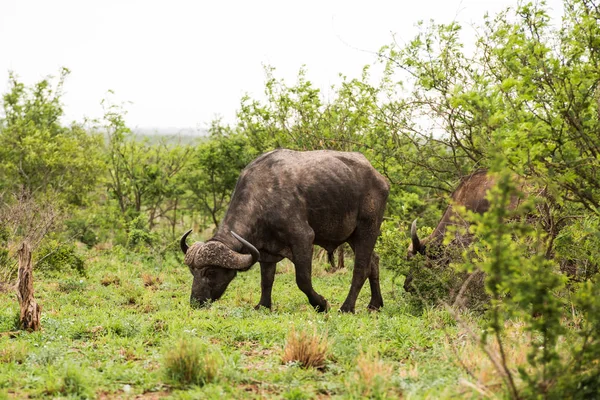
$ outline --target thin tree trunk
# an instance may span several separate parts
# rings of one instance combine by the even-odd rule
[[[17,296],[20,306],[20,323],[21,329],[32,331],[36,331],[40,329],[40,321],[41,307],[36,302],[34,298],[33,279],[33,271],[31,251],[30,245],[24,241],[18,251],[19,265],[17,287]]]

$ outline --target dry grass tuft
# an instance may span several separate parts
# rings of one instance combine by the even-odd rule
[[[163,277],[160,275],[154,275],[146,273],[142,273],[141,277],[143,282],[144,286],[148,288],[154,289],[158,288],[163,281]]]
[[[282,359],[283,363],[295,362],[304,368],[310,368],[323,369],[325,366],[325,362],[328,356],[329,348],[329,344],[327,340],[327,335],[319,336],[316,331],[311,334],[305,331],[299,332],[293,327],[289,332]]]
[[[20,364],[24,363],[28,355],[28,351],[24,343],[12,343],[7,346],[0,349],[0,364],[5,363],[12,363]]]
[[[108,286],[112,285],[119,286],[121,282],[119,276],[110,273],[103,276],[100,282],[103,286]]]
[[[458,337],[462,337],[461,343],[448,343],[448,354],[453,354],[454,359],[469,375],[471,379],[462,379],[460,383],[463,387],[473,390],[481,395],[490,396],[494,393],[501,393],[505,390],[503,380],[504,372],[498,368],[501,362],[500,348],[495,338],[490,338],[488,342],[484,344],[478,339],[465,332]],[[520,382],[517,367],[528,368],[527,355],[530,349],[531,341],[531,333],[525,330],[525,325],[521,322],[505,322],[503,340],[503,346],[506,359],[506,363],[518,385]]]
[[[393,385],[392,380],[393,370],[392,366],[379,359],[379,357],[361,353],[356,360],[356,372],[353,379],[347,383],[349,392],[358,398],[398,398],[402,396],[398,388]]]

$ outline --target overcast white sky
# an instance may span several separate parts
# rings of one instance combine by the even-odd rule
[[[351,78],[359,76],[364,65],[376,62],[373,52],[392,41],[392,32],[401,41],[409,41],[416,32],[414,25],[417,21],[433,19],[437,22],[456,20],[465,24],[480,23],[485,12],[493,13],[517,4],[517,0],[372,0],[368,1],[324,0],[284,1],[280,0],[162,1],[108,0],[0,0],[0,88],[3,94],[8,89],[8,71],[12,70],[26,83],[33,83],[48,75],[57,75],[62,65],[73,71],[66,82],[63,100],[68,121],[101,116],[100,102],[110,89],[115,92],[113,101],[130,103],[126,122],[133,127],[205,127],[218,115],[231,123],[244,92],[256,97],[262,96],[264,83],[263,63],[276,67],[276,75],[293,83],[299,69],[305,63],[310,81],[326,91],[330,85],[339,82],[339,72]],[[547,0],[558,16],[562,11],[562,0]]]

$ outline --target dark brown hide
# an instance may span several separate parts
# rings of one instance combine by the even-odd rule
[[[468,226],[453,209],[453,205],[460,206],[464,206],[466,210],[481,214],[487,211],[490,205],[486,197],[488,191],[497,183],[493,176],[487,174],[487,170],[479,170],[462,179],[460,184],[451,196],[451,204],[448,205],[443,215],[435,229],[427,238],[420,240],[415,238],[416,232],[416,223],[414,222],[411,228],[411,233],[412,241],[408,249],[408,256],[413,256],[418,253],[425,254],[425,249],[428,244],[441,243],[446,232],[447,226],[460,224],[464,226]],[[511,201],[510,208],[513,209],[519,204],[519,198],[515,196]]]
[[[460,216],[453,209],[454,206],[464,206],[466,210],[481,214],[487,211],[490,206],[489,202],[486,197],[488,191],[496,185],[496,179],[485,170],[479,170],[463,178],[456,190],[452,193],[451,200],[438,224],[432,233],[427,237],[423,239],[419,239],[416,233],[416,219],[413,223],[411,230],[411,243],[408,249],[408,259],[419,253],[431,257],[432,255],[427,249],[433,247],[440,246],[446,233],[446,229],[450,224],[468,226],[467,222],[462,220]],[[404,285],[405,290],[412,291],[412,274],[408,274],[406,278]],[[515,196],[511,200],[510,209],[515,209],[519,203],[519,198]],[[468,244],[471,239],[465,236],[461,241],[464,244]]]
[[[330,253],[343,243],[349,243],[355,254],[355,263],[350,291],[340,310],[353,313],[358,294],[368,277],[371,288],[370,309],[379,309],[383,304],[379,283],[378,266],[373,251],[382,220],[390,186],[361,153],[322,151],[301,152],[279,149],[260,156],[243,170],[237,183],[227,212],[214,237],[204,244],[193,245],[188,249],[182,243],[182,250],[186,249],[186,261],[195,276],[191,298],[199,302],[216,299],[210,293],[209,287],[225,287],[235,275],[215,272],[221,269],[237,269],[232,265],[239,262],[241,266],[248,259],[238,260],[239,256],[248,257],[250,246],[258,248],[261,268],[261,297],[257,306],[271,307],[271,295],[276,263],[285,257],[294,262],[297,285],[307,296],[311,305],[321,312],[329,308],[327,301],[313,289],[311,280],[313,245],[317,244]],[[236,232],[243,239],[237,240],[231,233]],[[203,273],[206,268],[211,268],[211,274]],[[221,252],[230,254],[224,257]],[[240,241],[246,239],[247,245]]]

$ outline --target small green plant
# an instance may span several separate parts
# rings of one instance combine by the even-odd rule
[[[220,358],[205,345],[196,339],[188,338],[182,338],[177,343],[174,348],[167,352],[164,358],[164,372],[168,381],[173,384],[182,387],[186,387],[192,385],[202,386],[217,380],[220,363]]]
[[[68,365],[65,370],[61,380],[60,393],[79,399],[87,399],[93,397],[93,392],[90,387],[88,377],[83,373],[81,368],[73,365]]]
[[[305,393],[302,389],[295,387],[283,394],[283,399],[288,400],[308,400],[313,398],[314,397],[309,394]]]
[[[21,364],[27,359],[28,350],[24,343],[11,343],[4,347],[0,351],[0,364],[5,363],[12,363]]]
[[[58,282],[58,289],[59,291],[67,293],[81,291],[85,290],[87,284],[83,279],[69,278]]]
[[[55,364],[56,361],[60,359],[62,353],[61,349],[56,346],[52,347],[48,347],[45,345],[34,353],[29,355],[28,360],[42,366],[47,366]]]

